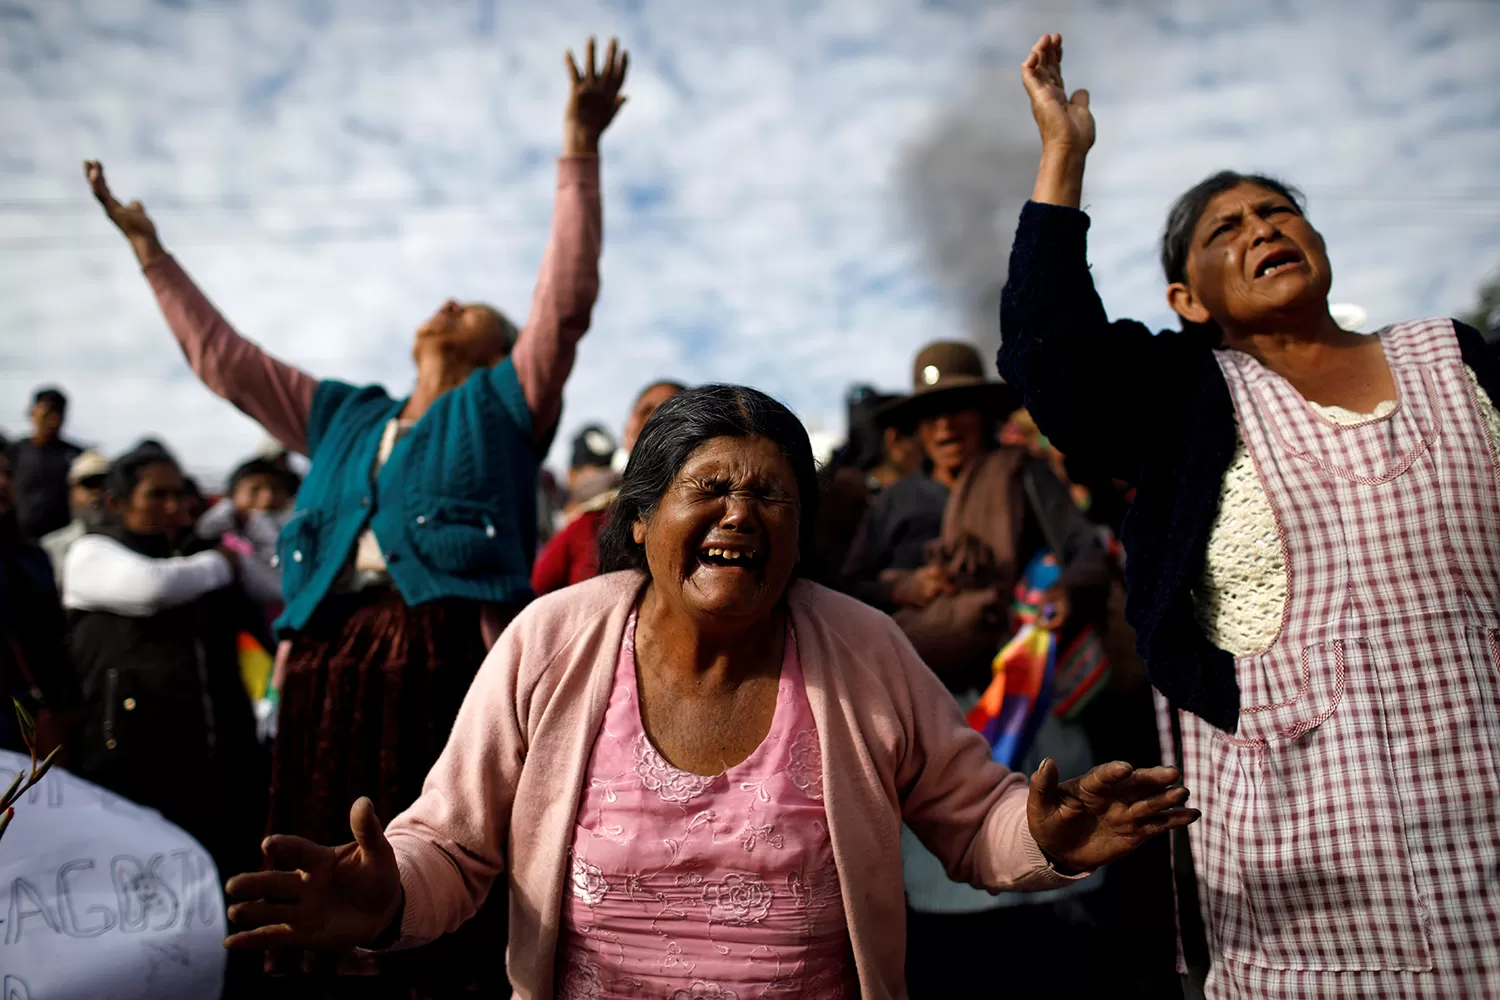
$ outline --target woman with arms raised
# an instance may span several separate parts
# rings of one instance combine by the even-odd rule
[[[1135,484],[1138,495],[1121,531],[1129,560],[1129,617],[1163,707],[1163,732],[1205,817],[1189,835],[1199,907],[1206,935],[1208,997],[1447,997],[1500,995],[1500,723],[1494,708],[1500,697],[1500,372],[1477,332],[1448,318],[1404,322],[1367,336],[1341,330],[1328,313],[1331,265],[1295,191],[1269,178],[1221,172],[1185,193],[1171,211],[1161,249],[1169,299],[1184,332],[1155,335],[1133,320],[1109,321],[1093,288],[1084,249],[1088,218],[1079,209],[1084,163],[1095,134],[1086,91],[1067,95],[1061,78],[1061,37],[1038,41],[1021,70],[1044,145],[1036,188],[1020,219],[1002,306],[1001,371],[1024,389],[1036,423],[1063,451]]]
[[[902,997],[904,909],[900,856],[903,819],[959,878],[995,891],[1051,888],[1125,854],[1152,834],[1193,821],[1173,769],[1110,764],[1063,783],[1050,760],[1028,782],[991,761],[987,746],[887,615],[796,576],[815,543],[817,477],[806,431],[787,409],[754,389],[716,385],[690,389],[661,404],[632,453],[602,544],[604,575],[538,600],[519,615],[483,665],[421,798],[383,833],[368,801],[351,810],[355,842],[331,849],[299,838],[273,837],[264,846],[278,870],[237,876],[227,886],[235,897],[233,947],[416,945],[457,929],[504,874],[511,885],[510,970],[519,997],[758,996],[774,988],[796,996]]]
[[[94,193],[133,247],[188,360],[204,383],[258,421],[286,446],[313,459],[294,514],[282,534],[279,557],[286,608],[276,626],[291,641],[282,686],[271,798],[270,830],[326,840],[339,835],[349,801],[366,794],[392,815],[413,802],[443,743],[489,641],[529,597],[538,463],[559,415],[561,392],[596,297],[601,234],[598,140],[619,108],[628,59],[612,40],[600,69],[590,40],[582,73],[567,56],[571,78],[552,230],[525,330],[519,333],[496,309],[448,301],[418,329],[413,348],[418,380],[410,396],[396,401],[382,388],[318,380],[263,353],[233,331],[165,250],[140,204],[122,205],[110,194],[98,163],[86,165]],[[445,975],[459,963],[433,963]]]

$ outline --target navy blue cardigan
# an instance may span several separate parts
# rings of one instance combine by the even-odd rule
[[[1202,576],[1208,537],[1238,435],[1228,387],[1206,341],[1172,332],[1154,334],[1140,322],[1122,319],[1111,323],[1094,288],[1086,257],[1087,214],[1075,209],[1029,202],[1021,213],[1001,305],[1002,346],[997,361],[1002,376],[1021,387],[1036,423],[1070,459],[1133,484],[1138,492],[1120,533],[1128,555],[1126,613],[1152,682],[1175,706],[1192,712],[1224,731],[1236,730],[1240,697],[1233,656],[1209,642],[1195,618],[1192,590]],[[1456,321],[1463,359],[1491,399],[1500,401],[1500,366],[1477,331]]]

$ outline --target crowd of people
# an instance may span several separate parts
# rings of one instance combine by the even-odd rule
[[[1500,362],[1478,332],[1446,318],[1399,323],[1371,336],[1342,329],[1328,313],[1329,259],[1295,189],[1267,176],[1220,172],[1178,199],[1161,242],[1168,296],[1183,329],[1159,334],[1106,315],[1089,278],[1080,186],[1095,132],[1087,94],[1063,89],[1061,36],[1046,35],[1021,67],[1043,148],[1035,189],[1019,220],[1002,307],[999,369],[959,339],[920,347],[907,392],[851,391],[847,443],[820,464],[796,415],[753,387],[658,380],[640,389],[618,435],[598,424],[576,434],[565,477],[543,473],[579,342],[591,325],[602,239],[600,140],[624,102],[625,51],[571,55],[552,229],[524,328],[490,305],[447,301],[416,330],[409,393],[312,377],[240,336],[166,249],[144,206],[115,199],[97,162],[84,165],[94,196],[132,248],[185,359],[206,387],[257,421],[274,441],[206,497],[159,440],[109,458],[65,439],[66,395],[52,386],[35,392],[30,431],[0,453],[0,676],[71,770],[174,821],[202,842],[227,880],[229,996],[667,998],[978,996],[1478,997],[1500,992]],[[1005,757],[967,720],[1023,629],[1047,636],[1050,666],[1022,746]]]

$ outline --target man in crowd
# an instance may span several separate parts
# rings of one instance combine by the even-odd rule
[[[63,566],[69,547],[98,524],[102,510],[105,480],[110,466],[109,460],[98,452],[90,450],[82,453],[74,460],[68,471],[69,503],[72,519],[67,525],[48,534],[41,538],[41,545],[51,561],[60,591],[62,585]]]
[[[67,398],[58,388],[46,386],[35,393],[30,413],[32,432],[30,437],[13,443],[9,448],[15,491],[15,507],[21,530],[26,537],[36,540],[69,524],[71,518],[68,477],[71,465],[83,449],[64,440],[61,433],[67,410]]]

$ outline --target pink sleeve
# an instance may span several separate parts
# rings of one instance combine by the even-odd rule
[[[195,374],[208,388],[247,414],[290,450],[306,455],[308,418],[318,379],[278,360],[236,332],[172,257],[163,255],[144,269],[163,313]]]
[[[386,833],[396,855],[405,899],[398,947],[414,946],[455,930],[474,913],[506,866],[505,848],[513,799],[523,763],[524,738],[518,714],[516,690],[522,653],[521,628],[506,629],[482,665],[465,698],[442,754],[429,772],[419,799],[389,824]]]
[[[988,742],[968,725],[953,698],[939,680],[908,647],[910,660],[906,672],[911,702],[912,732],[902,784],[909,789],[902,800],[903,820],[943,864],[951,878],[994,891],[1032,891],[1054,888],[1090,873],[1066,876],[1052,867],[1030,833],[1027,812],[1029,783],[1025,775],[1010,771],[991,758]]]
[[[560,414],[562,390],[574,364],[577,344],[589,327],[591,311],[599,290],[598,262],[601,250],[602,230],[598,157],[574,156],[559,159],[558,186],[551,231],[525,328],[521,332],[511,358],[532,416],[534,435],[539,438],[549,430]]]

